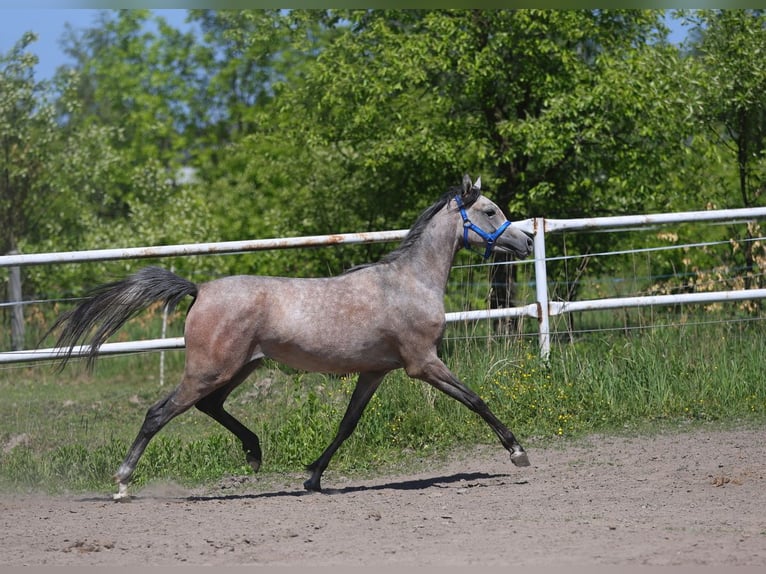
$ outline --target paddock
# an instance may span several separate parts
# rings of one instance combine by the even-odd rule
[[[264,474],[226,479],[202,490],[188,490],[170,483],[156,483],[136,491],[130,504],[114,504],[108,494],[32,495],[4,495],[0,500],[0,518],[4,542],[0,549],[0,561],[7,566],[70,565],[147,566],[176,565],[401,566],[484,566],[607,565],[764,566],[766,554],[766,430],[756,427],[726,428],[709,424],[690,428],[676,428],[651,436],[590,436],[585,441],[527,445],[536,464],[517,469],[494,444],[452,456],[445,463],[410,472],[359,480],[331,474],[334,488],[324,493],[306,493],[296,477]]]

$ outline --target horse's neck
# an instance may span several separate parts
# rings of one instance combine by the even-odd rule
[[[445,289],[455,255],[460,245],[460,240],[455,233],[455,225],[450,214],[445,209],[434,216],[430,224],[416,243],[411,246],[406,255],[401,258],[397,262],[401,272],[408,272],[417,277],[420,281],[428,284],[434,289],[439,289],[443,293]]]

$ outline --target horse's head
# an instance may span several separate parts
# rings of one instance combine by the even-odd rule
[[[460,192],[455,196],[454,200],[461,215],[462,225],[463,246],[467,248],[476,247],[482,248],[485,259],[495,252],[511,253],[520,258],[524,258],[532,252],[533,246],[532,238],[524,232],[511,226],[501,209],[493,202],[480,193],[480,178],[473,184],[469,176],[465,174]]]

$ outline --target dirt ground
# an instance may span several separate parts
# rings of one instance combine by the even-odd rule
[[[265,489],[257,476],[227,479],[211,489],[190,491],[176,485],[155,485],[139,490],[131,503],[113,503],[108,494],[56,496],[4,494],[0,502],[0,565],[291,565],[295,566],[382,565],[448,566],[453,565],[673,565],[766,566],[766,428],[741,428],[733,430],[702,430],[648,437],[591,437],[575,445],[529,448],[531,468],[514,468],[502,447],[480,446],[469,459],[461,454],[443,465],[415,474],[353,481],[328,471],[323,482],[328,493],[304,493],[300,476],[282,477]]]

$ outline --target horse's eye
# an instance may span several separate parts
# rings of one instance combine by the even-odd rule
[[[488,217],[492,217],[496,215],[496,211],[494,209],[490,209],[485,212]]]

